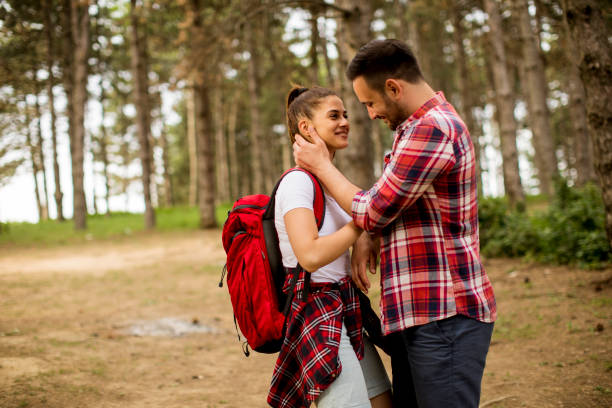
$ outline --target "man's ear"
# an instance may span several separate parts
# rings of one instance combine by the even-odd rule
[[[400,99],[402,92],[402,87],[399,81],[398,81],[394,79],[390,78],[385,81],[385,93],[390,99],[395,100],[396,100]]]

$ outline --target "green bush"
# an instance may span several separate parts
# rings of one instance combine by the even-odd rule
[[[492,198],[481,200],[479,211],[480,232],[482,253],[488,256],[529,257],[539,261],[560,264],[576,264],[583,267],[600,267],[611,260],[610,249],[605,230],[605,213],[600,191],[596,186],[590,185],[580,189],[570,188],[564,181],[560,181],[557,186],[555,195],[548,208],[531,214],[510,209],[505,198]]]

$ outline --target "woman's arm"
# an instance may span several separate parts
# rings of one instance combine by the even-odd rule
[[[300,265],[307,271],[312,272],[330,263],[339,257],[348,250],[360,235],[362,230],[356,227],[352,221],[332,234],[321,237],[319,237],[314,214],[312,210],[305,208],[296,208],[285,213],[284,220],[286,229],[292,249]]]

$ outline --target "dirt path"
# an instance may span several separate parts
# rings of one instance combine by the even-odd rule
[[[217,287],[224,258],[218,231],[154,234],[131,240],[96,242],[56,248],[0,250],[0,407],[265,407],[265,399],[275,357],[256,353],[245,359],[236,336],[227,291]],[[612,407],[612,271],[582,271],[569,268],[534,266],[506,260],[490,260],[485,264],[495,286],[500,312],[483,382],[482,404],[491,407]],[[128,334],[127,330],[133,322],[164,317],[178,318],[216,329],[216,333],[195,333],[177,337],[139,337]]]

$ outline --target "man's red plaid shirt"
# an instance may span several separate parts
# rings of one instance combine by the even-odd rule
[[[381,236],[381,304],[383,332],[387,334],[460,314],[485,322],[493,322],[496,318],[496,306],[492,287],[480,261],[478,224],[476,167],[473,146],[467,128],[454,109],[440,91],[397,128],[392,152],[385,158],[386,165],[382,176],[370,190],[360,192],[354,197],[352,205],[353,218],[356,225],[373,234]]]

